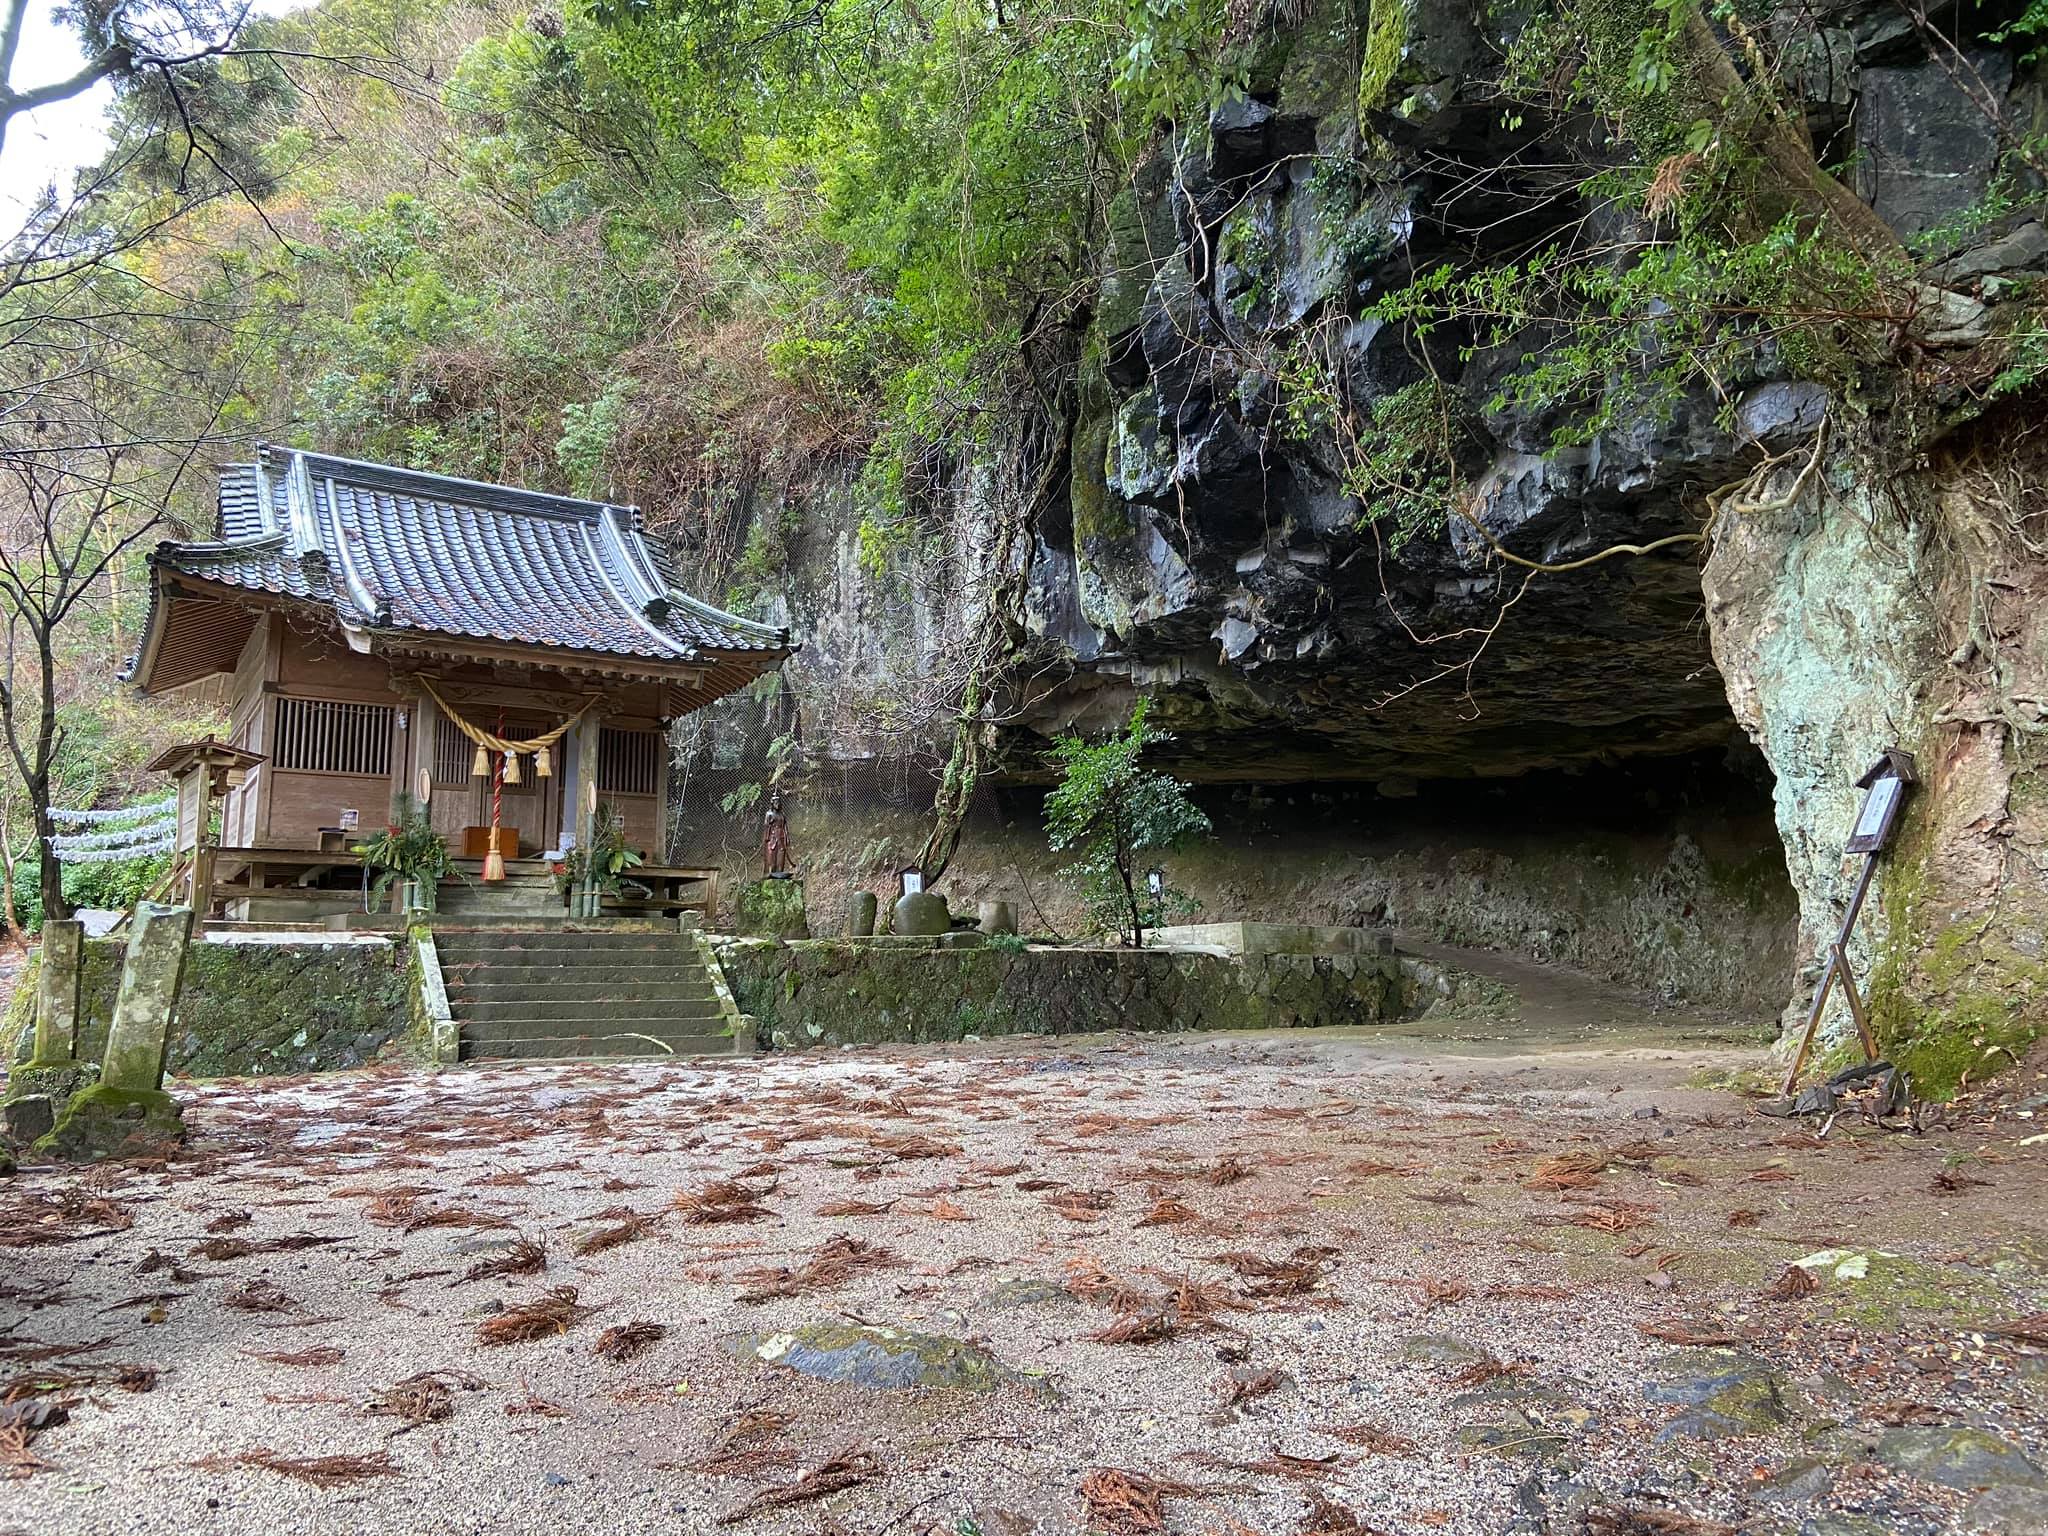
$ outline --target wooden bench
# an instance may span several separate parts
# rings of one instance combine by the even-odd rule
[[[698,910],[709,920],[717,911],[720,870],[714,867],[678,867],[643,865],[623,873],[622,878],[627,884],[647,887],[654,893],[651,897],[607,896],[603,904],[606,911],[670,916],[685,910]]]

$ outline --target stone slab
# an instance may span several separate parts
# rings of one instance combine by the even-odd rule
[[[137,905],[102,1062],[101,1086],[122,1093],[147,1094],[159,1090],[163,1080],[171,1026],[180,993],[193,917],[191,908],[168,908],[145,902]]]
[[[34,1061],[46,1065],[72,1061],[77,1056],[84,928],[77,919],[53,919],[44,922],[37,985],[37,1005]]]
[[[1148,932],[1147,946],[1171,949],[1202,949],[1235,956],[1304,955],[1390,955],[1393,951],[1392,933],[1385,929],[1242,921],[1165,926]]]

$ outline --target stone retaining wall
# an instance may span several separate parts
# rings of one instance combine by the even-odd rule
[[[834,941],[736,940],[720,945],[720,959],[739,1006],[756,1019],[763,1048],[895,1042],[934,1042],[1023,1033],[1055,1035],[1117,1029],[1164,1031],[1380,1024],[1401,1016],[1408,1006],[1402,970],[1393,956],[1273,956],[1245,961],[1217,954],[1113,949],[976,947],[943,949]]]
[[[168,1070],[173,1074],[203,1077],[295,1073],[360,1066],[396,1047],[409,1047],[413,1011],[406,947],[395,943],[195,943],[188,956],[183,990],[169,1041]],[[89,940],[84,944],[79,1058],[98,1061],[104,1049],[125,947],[119,940]],[[31,968],[17,986],[5,1025],[9,1060],[24,1061],[32,1048],[35,987]]]

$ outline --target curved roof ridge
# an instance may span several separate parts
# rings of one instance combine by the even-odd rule
[[[786,643],[788,632],[785,628],[746,618],[717,607],[667,584],[666,597],[672,605],[683,607],[702,619],[746,633]]]
[[[636,509],[615,503],[559,495],[514,486],[270,444],[259,444],[258,454],[285,454],[305,464],[309,473],[339,480],[350,485],[510,511],[592,522],[609,510],[632,514]]]

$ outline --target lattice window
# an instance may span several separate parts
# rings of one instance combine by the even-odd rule
[[[281,697],[277,700],[276,743],[271,762],[279,769],[368,777],[390,776],[394,706],[340,701]]]
[[[597,782],[600,792],[628,795],[653,796],[659,794],[665,759],[663,734],[653,731],[604,728],[600,730],[597,771]]]
[[[437,715],[432,768],[433,782],[436,786],[463,787],[471,782],[475,746],[457,725],[445,716]]]

